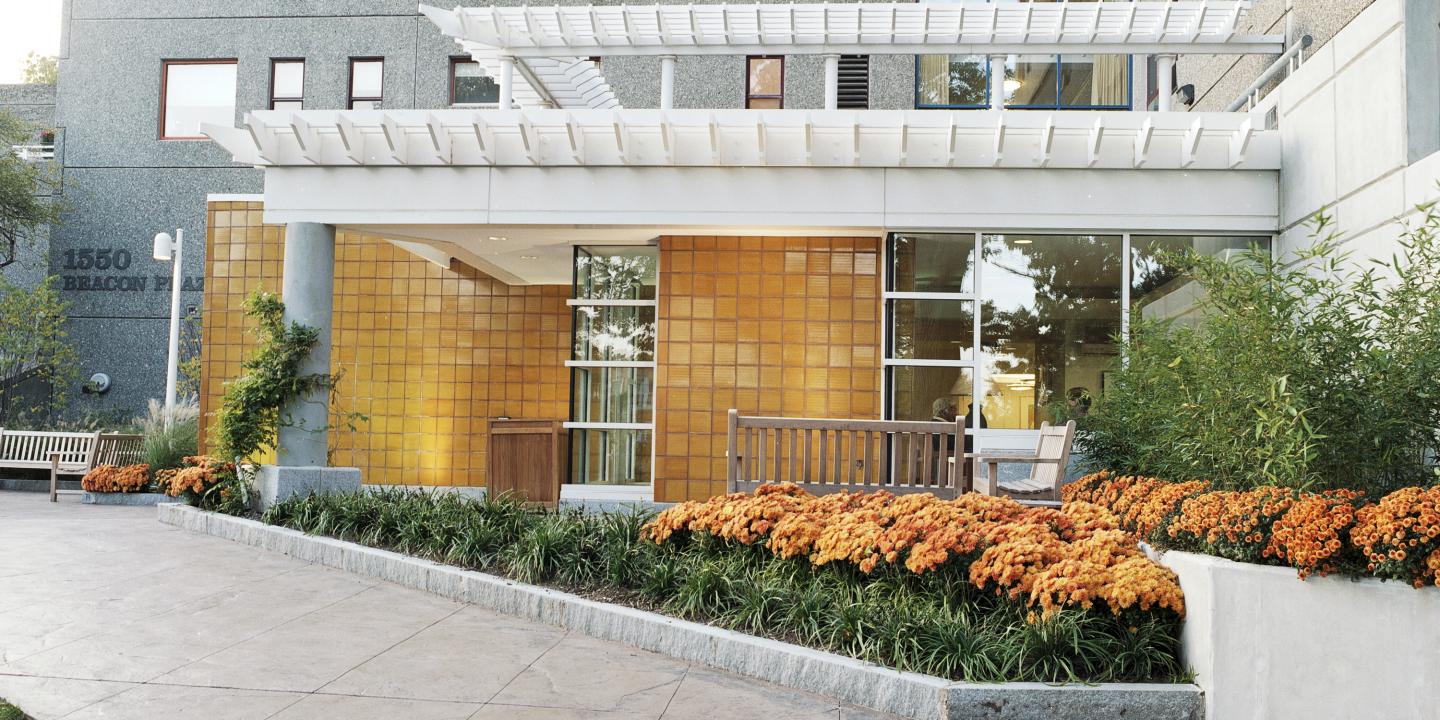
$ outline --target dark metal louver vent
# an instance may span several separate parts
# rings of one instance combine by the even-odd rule
[[[839,61],[837,104],[839,108],[868,109],[869,105],[869,55],[842,55]]]

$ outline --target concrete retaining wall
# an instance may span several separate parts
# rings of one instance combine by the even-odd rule
[[[1124,717],[1128,720],[1201,720],[1204,704],[1197,686],[1113,684],[1058,686],[1030,683],[977,684],[952,682],[925,675],[895,671],[829,653],[624,607],[377,549],[169,503],[156,507],[161,522],[289,555],[304,560],[395,583],[501,612],[834,698],[878,710],[925,720],[1092,718]]]
[[[1335,577],[1299,579],[1293,569],[1238,563],[1214,557],[1173,551],[1160,554],[1160,561],[1178,574],[1185,595],[1187,615],[1183,637],[1184,655],[1204,693],[1207,717],[1225,720],[1310,720],[1318,718],[1383,718],[1387,720],[1435,719],[1440,708],[1440,588],[1416,589],[1402,583]]]
[[[120,493],[116,492],[96,493],[86,491],[82,496],[82,504],[104,505],[135,506],[149,506],[170,503],[179,503],[184,502],[176,498],[168,496],[162,493]]]

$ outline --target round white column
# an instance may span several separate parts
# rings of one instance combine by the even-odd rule
[[[676,55],[664,55],[660,56],[661,66],[660,108],[666,110],[673,109]]]
[[[1008,60],[1008,55],[998,54],[989,56],[989,104],[991,109],[1002,110],[1005,106],[1005,92],[1006,64]]]
[[[285,305],[284,320],[315,328],[319,331],[319,340],[297,370],[301,375],[330,374],[330,360],[335,247],[335,228],[329,225],[302,222],[287,224],[285,235],[281,298]],[[278,432],[277,464],[283,466],[317,467],[327,465],[328,392],[321,390],[307,396],[294,399],[282,411],[291,421]]]
[[[1156,55],[1157,93],[1157,111],[1168,112],[1172,110],[1172,98],[1174,91],[1174,68],[1178,56],[1172,54]]]
[[[838,77],[840,56],[836,54],[828,54],[823,56],[824,62],[824,109],[833,110],[838,108]]]
[[[500,69],[498,81],[499,90],[498,107],[503,110],[511,109],[513,105],[513,91],[514,57],[503,55],[499,57]]]

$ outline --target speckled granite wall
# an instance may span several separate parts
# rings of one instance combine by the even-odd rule
[[[1256,0],[1240,31],[1249,34],[1284,34],[1292,43],[1308,33],[1316,42],[1307,52],[1313,54],[1375,0]],[[1192,109],[1199,111],[1220,111],[1239,96],[1274,60],[1275,56],[1195,55],[1182,55],[1177,62],[1178,85],[1195,84],[1196,102]]]

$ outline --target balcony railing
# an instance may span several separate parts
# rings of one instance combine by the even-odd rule
[[[12,146],[11,150],[22,160],[29,162],[48,160],[53,160],[55,157],[55,145],[36,144],[38,145],[18,145]]]

